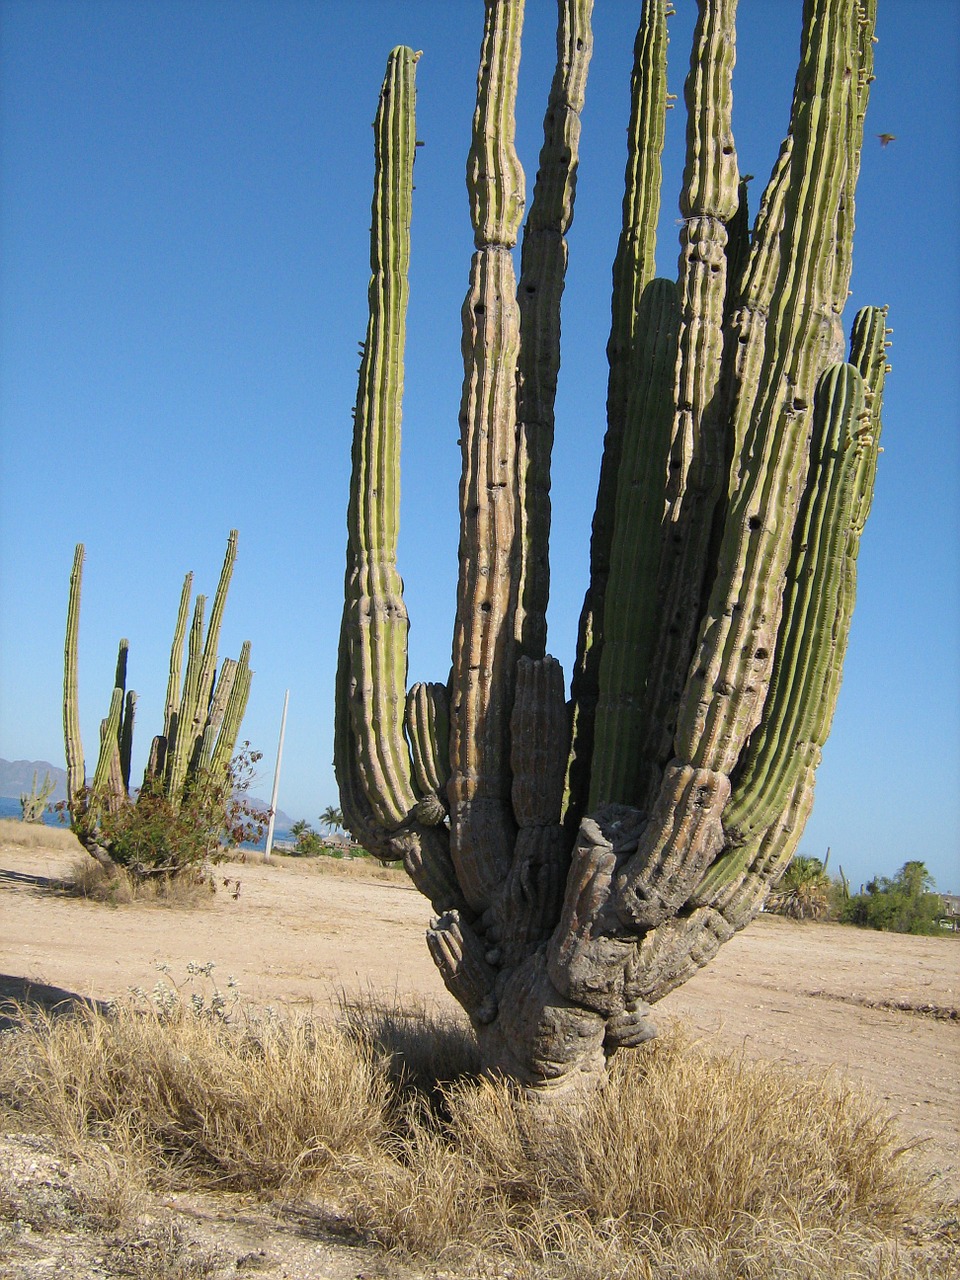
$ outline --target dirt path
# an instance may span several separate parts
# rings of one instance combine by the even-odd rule
[[[11,824],[0,824],[0,995],[22,995],[25,981],[101,999],[125,994],[133,985],[150,989],[158,979],[157,963],[168,964],[173,978],[182,979],[188,962],[213,963],[221,985],[234,976],[243,994],[259,1003],[328,1006],[339,989],[356,995],[368,989],[452,1005],[422,942],[430,907],[399,873],[374,870],[357,877],[354,868],[291,859],[223,866],[217,880],[240,881],[239,898],[223,887],[201,908],[150,906],[108,907],[59,895],[54,887],[79,852],[66,832],[53,832],[57,840],[29,849],[9,844]],[[713,964],[660,1004],[660,1014],[679,1015],[726,1046],[741,1046],[750,1055],[818,1067],[835,1066],[882,1098],[901,1120],[906,1136],[926,1141],[928,1159],[956,1196],[960,1189],[960,943],[954,938],[915,938],[762,917],[724,947]]]

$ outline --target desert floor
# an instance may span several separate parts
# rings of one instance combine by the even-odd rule
[[[161,963],[178,982],[186,976],[186,963],[214,964],[213,976],[222,987],[233,977],[243,996],[262,1004],[326,1008],[338,997],[370,991],[452,1006],[422,940],[430,907],[400,873],[364,864],[282,858],[225,864],[218,869],[216,894],[198,908],[146,905],[110,907],[65,896],[57,886],[81,852],[69,833],[56,830],[25,845],[21,823],[1,822],[0,827],[0,999],[29,994],[56,1000],[58,991],[106,1000],[157,983]],[[723,948],[714,963],[657,1006],[662,1017],[680,1017],[724,1047],[741,1047],[746,1054],[815,1068],[830,1067],[871,1090],[899,1120],[906,1138],[923,1141],[927,1166],[942,1175],[946,1195],[960,1195],[960,939],[906,937],[762,916]]]

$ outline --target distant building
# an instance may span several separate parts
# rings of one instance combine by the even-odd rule
[[[960,895],[941,893],[939,897],[943,906],[943,913],[940,918],[939,922],[942,928],[956,930],[960,929]]]

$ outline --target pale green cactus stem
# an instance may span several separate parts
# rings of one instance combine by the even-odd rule
[[[238,663],[226,657],[222,662],[212,697],[199,755],[198,767],[203,768],[210,766],[213,750],[222,726],[230,695],[237,677]]]
[[[510,867],[516,828],[510,808],[509,733],[518,649],[514,631],[518,584],[513,580],[518,519],[516,382],[520,335],[512,254],[524,208],[524,177],[514,146],[514,113],[524,5],[521,0],[487,0],[472,142],[467,165],[467,183],[476,250],[471,264],[470,285],[463,307],[464,388],[460,412],[462,471],[460,491],[460,565],[453,647],[451,699],[451,855],[463,893],[472,908],[481,912],[492,902]]]
[[[445,684],[417,682],[409,690],[406,701],[405,723],[411,751],[414,779],[421,798],[434,794],[442,804],[450,771],[449,758],[449,697]]]
[[[862,440],[866,410],[862,377],[850,364],[831,367],[823,376],[816,397],[811,477],[797,523],[794,560],[788,578],[777,657],[761,724],[751,739],[724,821],[726,831],[747,837],[768,827],[784,804],[797,770],[819,763],[820,750],[828,735],[839,687],[850,619],[844,584],[854,514],[860,502],[858,484],[861,455],[871,446]]]
[[[686,162],[680,199],[681,227],[678,289],[680,310],[678,356],[672,390],[673,420],[668,448],[657,457],[668,457],[666,492],[657,494],[665,503],[658,540],[660,556],[654,569],[646,568],[643,585],[653,630],[637,669],[637,729],[631,758],[632,788],[623,798],[648,809],[660,784],[662,768],[669,759],[678,700],[696,637],[716,506],[723,493],[727,464],[725,433],[729,407],[721,378],[731,281],[747,237],[745,186],[741,192],[732,128],[732,74],[735,57],[735,0],[700,6],[684,93],[687,110]],[[739,216],[739,238],[731,247],[727,227]]]
[[[229,682],[229,693],[225,702],[222,721],[210,758],[210,767],[215,775],[223,776],[228,768],[233,757],[240,728],[248,702],[252,679],[249,663],[250,653],[250,641],[242,643],[240,655],[233,677]]]
[[[85,766],[79,716],[78,658],[79,618],[85,550],[83,544],[77,544],[70,581],[65,642],[63,719],[67,774],[67,801],[72,823],[79,817],[78,800],[85,786]]]
[[[129,796],[136,705],[137,697],[136,693],[131,690],[126,693],[125,702],[120,731],[119,748],[119,759],[122,785],[124,794]]]
[[[176,728],[167,744],[167,757],[164,785],[167,796],[175,804],[179,803],[185,781],[202,749],[202,741],[208,718],[222,619],[237,552],[238,533],[233,529],[229,535],[225,556],[208,623],[204,635],[204,613],[206,597],[197,596],[188,647],[187,667],[176,713]],[[177,634],[180,629],[180,617],[178,613]],[[173,662],[171,662],[171,680],[173,676]]]
[[[741,457],[748,459],[731,500],[716,576],[678,721],[675,748],[679,759],[730,774],[746,739],[759,720],[770,674],[781,607],[781,585],[790,549],[793,521],[806,470],[810,418],[815,379],[832,342],[834,251],[824,228],[835,226],[841,190],[850,95],[843,87],[843,71],[856,64],[856,35],[848,7],[818,2],[813,5],[797,79],[790,178],[780,248],[781,267],[767,325],[767,356],[755,395],[742,385],[737,410],[752,413]]]
[[[642,724],[640,713],[656,623],[656,600],[650,588],[655,581],[665,497],[663,459],[669,450],[674,408],[672,390],[677,362],[677,344],[680,313],[676,283],[656,278],[645,287],[638,310],[638,346],[635,362],[636,383],[630,401],[621,450],[615,521],[604,613],[604,640],[600,664],[600,692],[597,705],[589,807],[593,810],[606,802],[636,803],[637,751]]]
[[[165,777],[167,754],[176,737],[180,699],[180,686],[184,645],[192,595],[193,573],[188,571],[183,585],[170,655],[168,680],[165,703],[163,734],[154,737],[144,780],[145,785]]]
[[[580,120],[592,47],[591,17],[594,0],[577,0],[560,11],[557,32],[557,62],[544,119],[544,136],[530,210],[524,227],[518,297],[522,338],[518,370],[518,468],[520,480],[520,580],[516,627],[522,653],[538,659],[546,653],[546,616],[549,593],[550,464],[554,435],[554,408],[560,359],[560,308],[567,258],[566,234],[573,220],[579,150]]]
[[[419,55],[401,46],[390,53],[374,127],[376,164],[371,243],[370,317],[361,368],[355,420],[342,645],[346,648],[350,687],[338,696],[338,775],[356,770],[355,797],[347,799],[344,811],[349,820],[392,831],[404,822],[417,800],[412,786],[409,750],[403,732],[406,684],[408,623],[396,561],[399,508],[399,458],[405,321],[408,293],[409,233],[415,151],[415,67]]]
[[[612,318],[607,350],[609,373],[607,393],[607,423],[590,545],[590,580],[580,619],[576,661],[572,678],[573,734],[565,804],[567,825],[575,831],[588,800],[603,638],[604,614],[621,451],[631,387],[638,311],[643,290],[655,275],[656,231],[660,208],[665,121],[668,103],[666,70],[667,0],[643,0],[634,54],[622,224],[613,270]]]
[[[224,610],[237,554],[238,531],[231,529],[221,571],[210,614],[198,687],[197,705],[193,715],[193,733],[194,741],[202,735],[204,724],[207,719],[216,671],[218,648]]]
[[[123,690],[118,687],[113,690],[107,717],[101,722],[100,737],[101,744],[98,760],[91,787],[93,805],[104,804],[111,808],[115,799],[115,782],[119,766],[118,737],[123,708],[124,697]]]
[[[171,740],[167,744],[164,784],[164,792],[171,801],[181,794],[193,753],[194,741],[191,732],[193,717],[193,709],[197,703],[203,652],[204,618],[206,599],[205,595],[198,595],[195,600],[187,647],[187,661],[176,719],[176,727]]]

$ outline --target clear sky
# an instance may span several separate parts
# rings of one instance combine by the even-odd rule
[[[169,650],[183,573],[212,596],[229,529],[241,531],[220,653],[234,656],[249,637],[255,674],[244,733],[265,755],[256,792],[269,796],[284,689],[291,692],[280,807],[311,820],[337,799],[332,769],[333,687],[342,586],[351,419],[366,312],[373,117],[387,51],[400,42],[424,50],[418,69],[418,151],[406,381],[401,566],[411,618],[410,680],[447,678],[456,571],[460,309],[472,245],[464,181],[482,16],[480,0],[0,0],[0,485],[0,756],[62,762],[62,647],[68,580],[75,542],[87,544],[80,641],[81,716],[89,767],[109,697],[118,638],[131,639],[130,684],[139,693],[136,770],[161,724]],[[959,564],[960,250],[960,1],[880,0],[879,43],[858,198],[852,313],[864,303],[889,304],[894,331],[877,499],[861,545],[859,596],[840,701],[802,849],[842,865],[854,884],[921,857],[944,889],[960,889],[960,575]],[[610,271],[619,226],[630,60],[639,0],[598,0],[566,298],[555,465],[550,648],[569,672],[587,569],[588,541],[603,430]],[[799,35],[800,0],[747,0],[740,6],[735,127],[740,166],[762,190],[787,121]],[[529,0],[517,138],[531,188],[554,53],[554,4]],[[658,270],[674,275],[683,129],[682,97],[670,117]],[[681,95],[695,4],[678,0],[671,26],[671,91]]]

